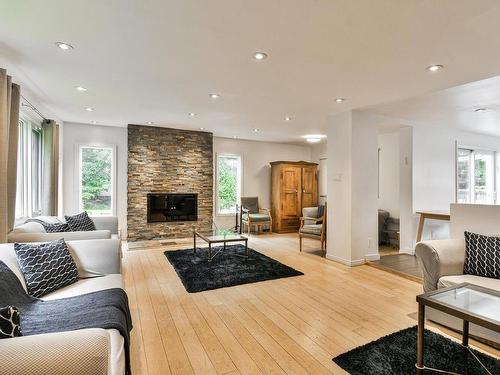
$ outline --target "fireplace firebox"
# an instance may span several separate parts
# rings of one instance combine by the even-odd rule
[[[197,221],[198,203],[198,193],[148,193],[147,198],[147,223],[168,222],[193,221]]]

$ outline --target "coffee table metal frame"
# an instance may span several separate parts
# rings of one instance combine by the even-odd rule
[[[220,235],[214,236],[206,235],[202,233],[195,230],[193,233],[193,249],[195,254],[197,249],[196,243],[197,237],[208,243],[208,262],[210,262],[220,253],[226,250],[227,243],[238,242],[244,242],[245,246],[245,254],[244,258],[248,259],[248,238],[239,234],[230,234],[226,237],[225,235]],[[212,254],[212,244],[216,244],[221,242],[223,245],[223,249],[219,250],[214,254]],[[234,255],[242,256],[238,254]]]
[[[418,374],[422,374],[425,369],[437,371],[443,373],[452,373],[441,370],[429,368],[424,365],[424,341],[425,319],[425,307],[428,306],[463,320],[462,344],[473,356],[490,375],[491,373],[479,360],[469,348],[469,322],[500,333],[500,326],[499,322],[484,316],[479,315],[472,312],[446,303],[435,299],[430,298],[430,297],[453,290],[457,290],[465,287],[469,289],[496,296],[500,298],[500,292],[498,291],[467,283],[462,283],[451,287],[439,289],[419,295],[415,298],[418,303],[418,324],[417,347],[417,359],[416,366]]]

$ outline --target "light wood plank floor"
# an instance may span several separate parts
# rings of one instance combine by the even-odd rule
[[[415,317],[416,307],[415,296],[422,292],[420,284],[368,266],[349,268],[317,256],[318,241],[306,241],[304,253],[299,253],[297,235],[260,234],[251,236],[248,246],[303,272],[304,276],[281,279],[191,294],[187,293],[162,251],[190,247],[190,242],[168,243],[152,242],[141,247],[134,243],[133,250],[124,252],[123,269],[134,325],[131,335],[132,370],[135,375],[148,374],[249,374],[338,374],[345,373],[331,361],[334,356],[393,332],[416,324]],[[498,356],[499,352],[475,342],[476,347]]]

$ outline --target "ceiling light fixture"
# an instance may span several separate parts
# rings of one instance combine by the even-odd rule
[[[483,113],[489,111],[489,109],[487,108],[478,108],[473,111],[476,113]]]
[[[431,72],[436,72],[442,69],[443,68],[445,67],[442,65],[437,64],[433,64],[433,65],[428,66],[426,69]]]
[[[266,53],[262,52],[255,52],[254,54],[254,58],[259,61],[266,59],[269,56]]]
[[[321,138],[307,138],[306,141],[310,143],[317,143],[321,141]]]
[[[78,91],[83,92],[87,91],[87,88],[86,88],[82,86],[75,86],[75,89]]]
[[[233,139],[237,139],[237,136],[233,136]]]
[[[259,129],[258,128],[254,128],[253,131],[255,132],[259,132]]]
[[[203,131],[204,130],[206,129],[203,127],[198,128]]]
[[[220,98],[220,95],[216,93],[210,93],[209,96],[211,99],[216,99]]]
[[[90,122],[93,124],[97,124],[97,121],[94,120]]]
[[[151,125],[155,123],[153,121],[149,121],[148,120],[147,125]]]
[[[63,50],[70,50],[74,48],[73,46],[67,43],[61,42],[56,42],[55,45],[59,48]]]
[[[308,135],[304,135],[303,138],[305,138],[307,142],[312,143],[316,143],[320,142],[323,138],[326,138],[326,135],[320,134],[312,134]]]
[[[191,117],[195,117],[196,115],[196,113],[190,112],[188,115]]]
[[[94,110],[94,108],[92,107],[86,107],[85,110],[89,112],[95,111]]]
[[[286,121],[291,121],[291,117],[287,116],[283,119]]]
[[[341,97],[335,99],[336,104],[337,103],[341,103],[345,101],[345,98],[339,98]]]

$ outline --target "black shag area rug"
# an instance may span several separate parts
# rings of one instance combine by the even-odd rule
[[[416,374],[417,326],[394,333],[335,357],[333,361],[349,373],[353,375],[403,375]],[[425,329],[424,342],[424,366],[461,374],[474,375],[483,375],[488,374],[468,351],[458,343]],[[492,374],[500,374],[500,361],[477,351],[473,350],[475,354]],[[425,369],[424,374],[437,374],[437,372]]]
[[[226,250],[217,255],[209,264],[207,260],[208,248],[198,248],[195,254],[192,249],[163,252],[172,265],[180,278],[186,290],[191,293],[274,279],[303,275],[303,273],[283,264],[252,249],[248,248],[249,258],[244,258],[245,252],[244,245],[228,245]],[[212,247],[213,254],[221,250],[222,246]]]

